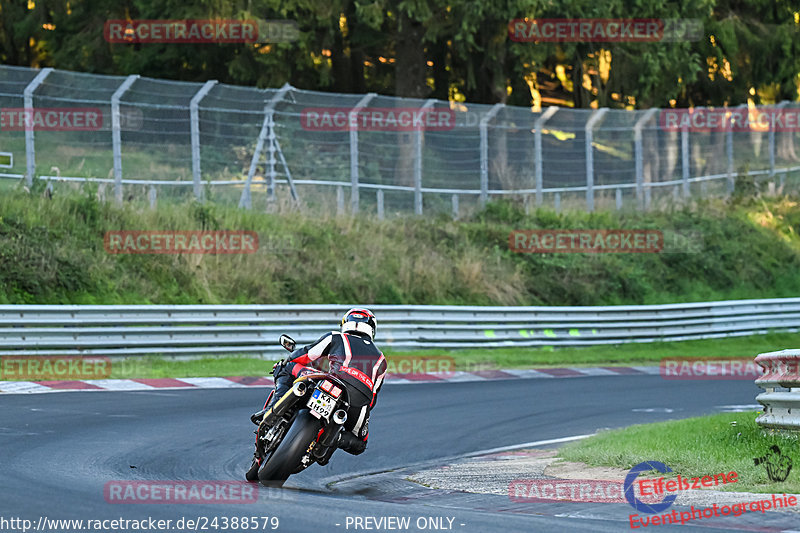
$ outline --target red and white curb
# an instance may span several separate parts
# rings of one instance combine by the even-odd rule
[[[176,390],[263,387],[273,387],[273,379],[262,377],[190,377],[184,378],[103,379],[98,380],[48,381],[0,381],[0,394],[21,394],[78,391],[123,391]],[[659,367],[636,366],[632,367],[555,368],[490,370],[471,372],[453,372],[441,374],[418,374],[388,375],[385,381],[387,385],[399,384],[463,382],[487,381],[513,379],[568,378],[599,376],[642,375],[658,375],[660,371]]]

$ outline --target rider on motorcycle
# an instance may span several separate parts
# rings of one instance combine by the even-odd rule
[[[364,308],[352,308],[342,318],[340,331],[329,332],[312,344],[296,350],[285,360],[277,362],[273,368],[275,388],[267,399],[263,410],[251,415],[252,422],[258,426],[271,406],[287,393],[295,379],[306,373],[320,370],[334,373],[354,390],[351,394],[351,404],[344,430],[339,433],[338,447],[354,455],[362,453],[367,447],[369,414],[376,404],[377,395],[381,387],[387,367],[386,359],[373,341],[376,329],[376,318],[372,312]]]

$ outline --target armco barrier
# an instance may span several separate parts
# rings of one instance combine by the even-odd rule
[[[756,400],[764,406],[763,412],[757,417],[756,422],[763,427],[774,429],[784,429],[800,431],[800,368],[800,350],[795,349],[759,354],[756,358],[756,362],[764,368],[765,373],[756,380],[756,384],[767,392],[758,395]]]
[[[714,338],[764,333],[774,330],[800,331],[800,298],[788,298],[658,305],[636,305],[593,307],[499,307],[384,305],[371,306],[378,316],[378,341],[381,346],[406,349],[595,345]],[[139,355],[156,354],[175,355],[218,355],[244,353],[263,356],[280,354],[282,350],[277,344],[278,334],[286,332],[303,344],[309,343],[336,326],[348,305],[152,305],[144,306],[0,305],[0,355]]]

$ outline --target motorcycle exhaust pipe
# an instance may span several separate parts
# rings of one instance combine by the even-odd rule
[[[325,429],[321,445],[325,447],[330,447],[335,443],[340,431],[347,420],[347,412],[343,409],[339,409],[333,413],[332,420]]]
[[[296,382],[289,391],[293,394],[286,393],[271,409],[265,413],[261,423],[271,424],[285,414],[288,410],[290,408],[306,394],[307,386],[305,382]]]
[[[338,425],[342,425],[342,426],[346,423],[347,419],[347,412],[343,409],[339,409],[333,413],[333,421]]]

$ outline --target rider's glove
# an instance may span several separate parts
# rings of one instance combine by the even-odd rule
[[[277,375],[279,373],[283,370],[286,365],[286,360],[282,359],[278,361],[273,365],[272,372],[273,376]]]

